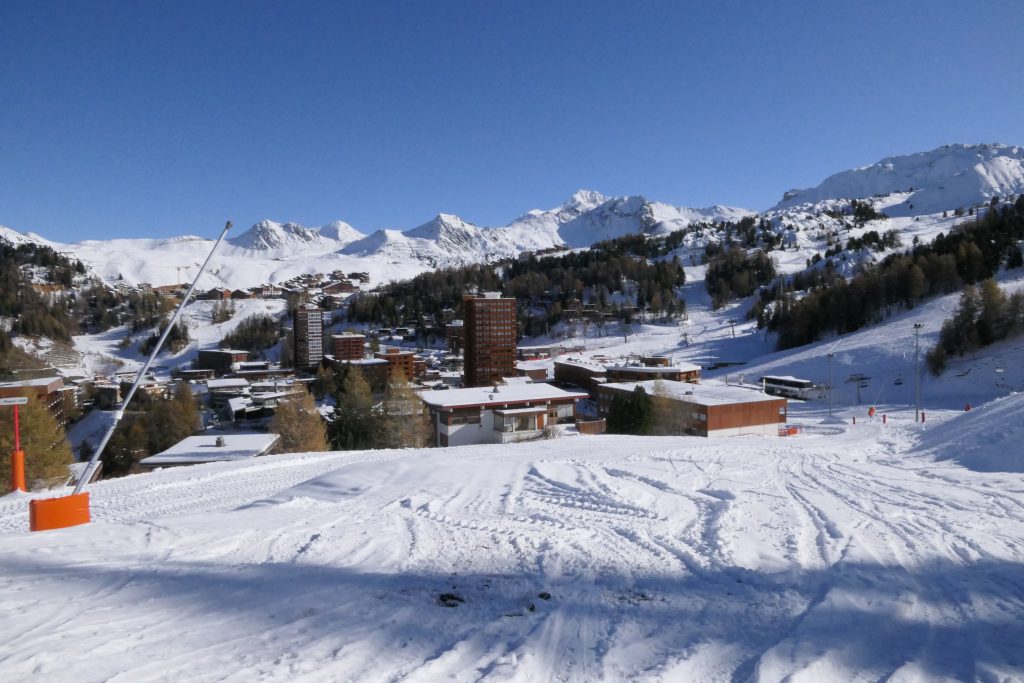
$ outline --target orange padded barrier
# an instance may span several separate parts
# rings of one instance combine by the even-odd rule
[[[11,468],[11,486],[12,490],[26,491],[25,468],[24,470],[25,458],[24,451],[16,449],[12,455]]]
[[[31,500],[29,504],[30,508],[30,531],[41,531],[62,528],[84,524],[90,522],[89,495],[86,491],[82,493],[55,498]]]

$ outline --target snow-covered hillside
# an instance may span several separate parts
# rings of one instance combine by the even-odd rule
[[[4,241],[12,245],[31,244],[38,244],[46,246],[53,246],[53,244],[40,236],[33,233],[22,233],[2,225],[0,225],[0,240]]]
[[[7,680],[55,679],[74,671],[75,680],[249,680],[768,681],[896,680],[909,681],[1020,680],[1024,675],[1024,600],[1021,593],[1024,527],[1024,487],[1019,474],[974,472],[917,449],[921,426],[828,424],[817,411],[796,416],[807,428],[800,437],[711,440],[691,438],[578,437],[510,446],[273,456],[247,462],[202,465],[102,482],[91,487],[93,524],[29,535],[24,496],[0,500],[0,666]]]
[[[830,199],[866,198],[902,193],[901,201],[885,209],[890,216],[905,216],[938,213],[972,206],[998,196],[1016,195],[1024,192],[1024,148],[999,144],[967,145],[955,144],[916,154],[888,157],[876,163],[830,176],[815,188],[788,191],[776,208],[781,209],[813,204]]]
[[[725,220],[736,220],[752,213],[746,210],[729,207],[716,206],[703,209],[681,208],[658,202],[652,202],[643,197],[636,196],[611,199],[562,223],[559,228],[559,235],[566,244],[572,247],[585,247],[597,241],[610,239],[630,234],[666,234],[698,222],[713,222]]]

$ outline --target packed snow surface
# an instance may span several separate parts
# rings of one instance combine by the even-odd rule
[[[1024,675],[1024,484],[1019,474],[977,472],[933,459],[934,449],[916,446],[926,426],[890,421],[853,426],[804,411],[804,432],[797,437],[724,439],[582,436],[510,446],[291,455],[180,468],[92,485],[94,523],[65,530],[28,534],[25,496],[0,499],[0,667],[6,680],[350,680],[675,681],[1020,680]]]
[[[970,469],[981,471],[1001,471],[1024,472],[1024,398],[1024,394],[1015,393],[995,400],[978,409],[964,413],[929,432],[922,441],[922,446],[934,449],[939,458],[953,460]]]

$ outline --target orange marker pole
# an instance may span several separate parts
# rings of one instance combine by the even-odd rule
[[[20,442],[19,419],[19,408],[16,403],[13,407],[14,415],[13,420],[14,424],[15,446],[12,456],[11,471],[11,486],[13,490],[26,491],[24,464],[24,453],[21,449]]]

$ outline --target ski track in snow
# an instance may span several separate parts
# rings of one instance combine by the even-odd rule
[[[1024,675],[1024,490],[1020,480],[938,464],[914,451],[915,427],[871,425],[826,427],[792,439],[572,438],[514,446],[273,456],[246,463],[199,466],[102,482],[92,487],[94,524],[60,531],[28,535],[24,496],[0,500],[0,667],[6,680],[129,680],[515,680],[524,681],[661,680],[1020,680]]]

